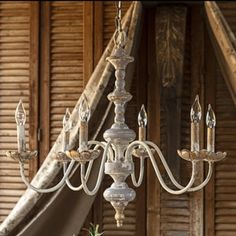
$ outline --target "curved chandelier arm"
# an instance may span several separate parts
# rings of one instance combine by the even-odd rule
[[[66,183],[69,188],[74,191],[80,191],[83,187],[81,183],[80,185],[76,187],[72,185],[69,179],[69,175],[66,179]],[[86,183],[91,172],[92,167],[94,160],[93,160],[89,162],[88,166],[85,176]],[[65,175],[67,168],[66,163],[63,163],[63,169]],[[79,163],[78,165],[80,165]]]
[[[193,184],[195,180],[196,172],[196,161],[193,161],[192,164],[192,173],[191,178],[188,184],[183,188],[179,190],[174,190],[168,187],[165,183],[161,175],[160,171],[158,167],[155,159],[150,148],[145,142],[139,141],[134,141],[129,145],[127,149],[126,156],[129,156],[131,152],[131,151],[134,147],[139,145],[146,149],[147,152],[149,156],[155,172],[157,177],[158,178],[161,185],[166,191],[172,194],[178,195],[186,192],[190,189]]]
[[[145,141],[145,143],[154,148],[157,153],[158,154],[165,169],[170,179],[175,186],[176,187],[183,190],[184,186],[180,185],[176,180],[171,171],[159,147],[154,143],[149,141]],[[213,171],[213,163],[209,161],[208,162],[208,173],[206,178],[202,183],[197,186],[188,189],[188,192],[192,192],[197,191],[206,186],[210,179]]]
[[[131,176],[132,182],[135,187],[139,187],[142,183],[143,178],[144,174],[144,159],[142,156],[140,159],[140,169],[138,181],[136,180],[135,173],[132,173]]]
[[[106,145],[106,143],[104,142],[93,141],[89,141],[88,143],[89,145],[93,145],[95,144],[94,150],[96,150],[100,147],[102,147],[105,151]],[[83,187],[83,186],[81,183],[80,185],[76,187],[72,185],[69,179],[69,175],[66,179],[66,183],[69,188],[74,191],[80,191]],[[91,160],[88,165],[85,175],[85,181],[87,184],[87,181],[90,175],[94,160]],[[108,152],[109,150],[109,157],[113,157],[113,153],[111,148],[109,146]],[[63,163],[63,167],[64,173],[65,174],[67,168],[66,163]]]
[[[108,150],[109,152],[110,142],[108,142],[105,147],[101,163],[100,167],[96,184],[93,190],[89,190],[87,184],[87,182],[85,178],[86,177],[85,170],[85,165],[83,164],[81,164],[81,182],[84,190],[86,194],[91,196],[96,194],[101,184],[101,182],[103,178],[104,172],[104,168],[105,162],[107,158]],[[104,144],[101,146],[104,147]]]
[[[24,174],[24,163],[20,162],[20,172],[22,179],[27,187],[34,190],[35,191],[41,193],[48,193],[53,192],[57,190],[62,187],[65,182],[66,179],[70,173],[72,169],[75,162],[73,159],[69,165],[69,166],[60,182],[53,187],[46,189],[44,189],[38,188],[30,184],[27,180],[25,175]]]
[[[208,162],[208,173],[206,179],[200,184],[199,185],[189,189],[188,192],[192,192],[197,191],[201,189],[206,186],[211,178],[213,171],[213,162],[209,161]]]

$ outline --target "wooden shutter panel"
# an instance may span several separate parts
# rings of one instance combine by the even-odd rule
[[[217,118],[216,141],[216,146],[218,150],[223,150],[227,152],[228,157],[223,163],[216,164],[215,175],[215,236],[232,236],[236,234],[236,167],[236,147],[235,143],[236,137],[236,111],[235,106],[231,98],[228,90],[222,76],[219,75],[217,79],[216,94],[216,112]]]
[[[50,97],[49,107],[50,113],[50,146],[52,146],[58,135],[62,127],[62,119],[67,107],[72,110],[83,89],[83,35],[83,2],[79,1],[75,2],[71,1],[52,1],[50,8],[51,9],[50,16],[50,83],[49,81]]]
[[[30,18],[31,2],[11,1],[1,1],[0,4],[0,190],[0,224],[4,219],[14,206],[25,189],[25,186],[20,177],[19,168],[19,164],[16,162],[7,158],[5,154],[6,150],[17,150],[16,133],[16,127],[14,115],[16,106],[20,98],[22,98],[24,103],[27,114],[26,133],[27,144],[29,140],[29,106],[30,84]],[[27,163],[26,167],[27,173],[28,176],[29,166]]]
[[[160,190],[160,200],[156,196],[156,201],[160,201],[159,205],[160,209],[160,229],[156,228],[154,232],[150,235],[177,235],[186,236],[190,234],[191,230],[190,223],[191,218],[190,207],[190,197],[188,193],[183,194],[179,195],[173,195],[166,192],[159,184]],[[191,105],[191,61],[190,56],[191,58],[190,29],[191,31],[189,22],[186,27],[186,37],[184,61],[182,97],[181,114],[181,141],[181,148],[188,148],[190,143],[190,138],[189,129],[190,131],[189,113]],[[166,159],[167,148],[172,148],[167,146],[167,121],[165,108],[162,103],[163,103],[162,98],[161,99],[160,123],[161,129],[160,127],[161,143],[160,141],[161,149]],[[186,163],[181,161],[180,170],[180,177],[178,181],[183,183],[184,187],[188,181],[189,177],[189,167]],[[153,181],[158,181],[155,175]],[[168,179],[166,176],[165,180],[168,184]],[[163,171],[163,177],[167,174]],[[164,90],[163,86],[161,89]],[[154,92],[153,90],[149,92]],[[172,186],[173,189],[173,185],[168,185]],[[152,193],[153,195],[156,193]]]
[[[236,174],[236,147],[235,143],[236,137],[236,109],[224,80],[218,70],[216,90],[216,113],[217,117],[216,140],[216,146],[219,150],[223,150],[227,152],[228,158],[223,162],[216,165],[215,174],[215,197],[214,195],[215,201],[215,236],[232,236],[236,234]],[[219,4],[221,10],[234,34],[236,34],[236,14],[235,16],[236,6],[235,2],[231,2],[227,4],[223,3]]]
[[[166,235],[201,235],[202,227],[201,221],[202,217],[202,196],[201,192],[190,194],[173,195],[166,192],[159,184],[155,174],[153,174],[153,169],[151,166],[147,177],[151,184],[149,188],[147,206],[148,204],[147,221],[147,236]],[[203,41],[203,23],[201,17],[201,9],[195,6],[188,8],[185,42],[183,81],[181,96],[181,108],[180,145],[178,148],[185,148],[189,149],[190,145],[190,120],[189,113],[193,99],[197,94],[201,95],[202,71],[198,69],[203,67]],[[150,19],[149,23],[151,40],[148,44],[149,50],[149,61],[150,67],[155,67],[149,73],[151,76],[149,84],[150,109],[149,116],[151,116],[149,123],[150,124],[149,135],[157,143],[160,138],[160,147],[166,159],[169,159],[167,150],[174,147],[168,145],[168,135],[172,135],[172,131],[168,129],[168,116],[172,117],[166,108],[165,89],[161,84],[162,79],[159,74],[155,74],[156,68],[152,58],[155,58],[155,42],[151,41],[154,36],[153,29],[154,20]],[[178,181],[185,186],[188,182],[192,171],[189,163],[180,160],[180,169]],[[162,174],[166,183],[173,188],[175,188],[171,183],[160,163],[158,164],[162,170]],[[151,9],[148,12],[148,17],[153,18],[155,11]],[[175,173],[175,165],[169,167]],[[160,104],[160,109],[154,101]],[[155,125],[161,127],[159,128],[154,128]],[[158,98],[155,92],[160,94]],[[157,113],[154,117],[151,113]],[[176,158],[181,158],[176,155]]]

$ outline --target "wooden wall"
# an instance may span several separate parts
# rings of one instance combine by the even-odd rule
[[[107,1],[99,2],[84,1],[20,2],[1,1],[0,6],[0,222],[5,218],[25,189],[19,176],[18,165],[5,157],[5,150],[16,150],[16,127],[14,119],[14,111],[20,96],[23,100],[28,114],[27,127],[27,139],[31,148],[39,149],[39,161],[30,164],[27,168],[27,175],[32,176],[45,158],[47,153],[55,140],[62,126],[62,118],[66,107],[72,108],[79,97],[114,30],[114,19],[116,10],[113,2]],[[111,206],[102,198],[102,191],[111,183],[109,178],[105,178],[103,186],[85,223],[86,228],[91,221],[99,224],[107,236],[120,235],[153,236],[162,235],[169,236],[202,235],[211,236],[215,235],[219,236],[236,235],[236,204],[235,165],[236,115],[234,106],[218,67],[204,23],[204,15],[203,8],[195,5],[188,7],[182,101],[181,148],[189,146],[189,115],[190,107],[194,97],[197,93],[201,94],[204,115],[207,103],[212,103],[216,111],[217,121],[216,139],[217,149],[227,151],[229,156],[227,160],[216,165],[215,173],[210,183],[205,190],[195,194],[186,194],[179,196],[172,196],[160,188],[151,166],[147,164],[147,172],[145,181],[141,188],[137,189],[138,197],[126,210],[127,217],[123,228],[117,230],[113,217],[114,212]],[[135,63],[135,77],[132,86],[133,101],[128,105],[127,114],[130,127],[136,130],[137,113],[142,103],[146,104],[149,117],[149,138],[159,144],[164,152],[169,148],[166,144],[166,125],[165,112],[162,105],[161,82],[156,73],[154,28],[155,8],[145,9],[139,55]],[[236,3],[228,3],[219,5],[236,34]],[[190,173],[190,166],[180,161],[180,180],[185,184]],[[201,165],[199,173],[199,180],[205,175],[206,170]],[[202,125],[202,144],[205,143],[204,129]],[[124,2],[123,9],[127,10],[130,2]]]

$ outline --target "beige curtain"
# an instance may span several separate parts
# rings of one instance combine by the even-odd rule
[[[78,234],[95,198],[84,195],[83,191],[78,192],[74,192],[65,187],[52,194],[40,194],[32,190],[27,189],[10,214],[0,226],[0,236],[10,235],[33,236],[53,236],[78,235]],[[106,60],[114,48],[114,44],[113,39],[111,39],[89,81],[83,93],[88,98],[88,102],[92,111],[96,112],[99,107],[104,106],[105,93],[107,87],[114,83],[113,68]],[[45,188],[51,185],[57,177],[61,167],[52,157],[61,149],[62,138],[61,140],[61,133],[40,169],[34,178],[32,184],[38,187]],[[128,35],[128,41],[126,47],[127,54],[134,55],[136,52],[136,48],[139,36],[139,27],[141,16],[141,3],[137,1],[131,5],[124,18],[122,24]],[[98,138],[100,131],[108,117],[107,116],[111,104],[106,103],[106,108],[101,118],[101,125],[92,133],[91,138]],[[99,166],[99,161],[95,164],[93,173],[88,184],[94,186],[96,179],[96,171]],[[77,124],[71,137],[76,145],[79,124]],[[129,67],[127,74],[128,84],[131,84],[133,67]],[[70,118],[76,120],[77,112],[77,108],[80,102],[79,98]],[[76,171],[70,180],[74,180],[77,185],[78,175]],[[92,113],[91,119],[97,119]]]

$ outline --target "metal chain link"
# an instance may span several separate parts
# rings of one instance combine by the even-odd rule
[[[126,38],[126,34],[122,27],[121,18],[122,20],[122,5],[121,1],[115,1],[116,8],[117,10],[117,14],[115,18],[115,22],[116,30],[114,40],[116,45],[122,47],[124,47],[126,43],[127,39]]]
[[[117,11],[117,16],[116,14],[115,22],[116,30],[120,32],[122,31],[122,26],[121,22],[122,14],[122,5],[121,1],[116,1],[115,3]]]

